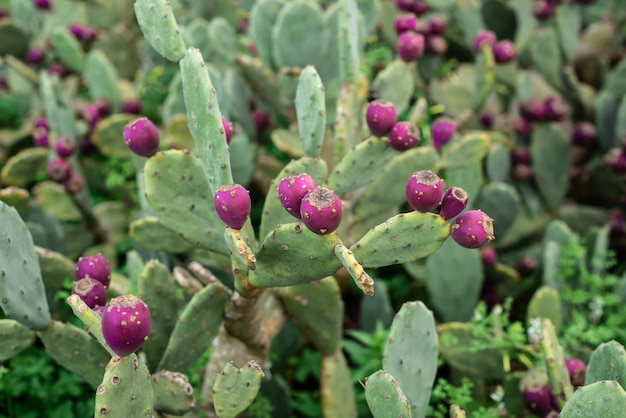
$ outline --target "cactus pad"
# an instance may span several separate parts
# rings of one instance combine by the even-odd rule
[[[135,115],[127,114],[115,114],[100,121],[97,125],[93,133],[92,138],[93,143],[103,155],[121,159],[130,159],[132,154],[124,140],[122,133],[125,125],[139,118]]]
[[[533,130],[531,141],[531,153],[532,167],[537,186],[549,209],[555,210],[559,208],[565,197],[568,189],[570,164],[571,164],[571,147],[568,139],[564,131],[554,124],[541,124]]]
[[[321,80],[315,68],[311,66],[306,66],[301,72],[298,84],[295,101],[299,132],[305,154],[312,157],[317,157],[321,152],[326,124],[325,91]]]
[[[587,385],[604,380],[613,380],[618,382],[622,387],[626,387],[626,351],[622,345],[616,341],[612,340],[601,344],[594,350],[590,357],[585,379],[585,385]]]
[[[260,366],[254,361],[250,361],[242,368],[237,368],[233,362],[229,362],[217,376],[213,388],[213,403],[218,417],[223,418],[234,418],[247,409],[254,400],[260,388],[262,379],[264,374]]]
[[[35,339],[36,333],[17,322],[10,319],[0,319],[0,362],[3,362],[15,356],[31,345]]]
[[[3,184],[20,187],[26,187],[35,181],[37,176],[41,171],[45,170],[49,154],[49,150],[42,148],[27,148],[14,155],[4,164],[0,173],[0,178]]]
[[[469,134],[457,141],[452,142],[443,152],[442,157],[442,164],[445,169],[467,166],[482,160],[487,154],[491,140],[486,134],[481,133],[479,134]]]
[[[626,392],[617,382],[609,380],[604,380],[580,387],[577,390],[561,410],[560,418],[570,418],[577,417],[584,418],[607,417],[617,417],[622,416],[626,407]]]
[[[379,418],[396,418],[400,417],[407,418],[412,418],[410,403],[391,374],[383,370],[379,370],[366,379],[365,392],[367,403],[374,417]]]
[[[169,60],[175,62],[181,60],[185,54],[186,47],[174,15],[169,1],[163,0],[137,0],[134,4],[134,8],[137,20],[146,40],[159,53]]]
[[[171,252],[175,254],[187,252],[193,248],[192,244],[173,231],[166,227],[159,221],[157,217],[149,216],[133,221],[130,225],[129,234],[134,241],[145,248],[157,251],[161,250]]]
[[[561,298],[559,292],[551,287],[547,286],[541,286],[533,295],[528,305],[527,314],[527,324],[534,318],[549,318],[555,327],[555,328],[559,328],[561,324],[563,315]]]
[[[194,391],[186,376],[180,373],[162,370],[150,376],[154,393],[154,407],[157,411],[178,416],[184,414],[190,410],[195,406],[196,402]]]
[[[321,390],[323,415],[328,417],[357,418],[355,395],[354,390],[351,380],[350,370],[342,351],[339,350],[333,354],[324,356],[322,360]]]

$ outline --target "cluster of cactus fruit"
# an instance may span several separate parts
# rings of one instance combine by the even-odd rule
[[[378,0],[214,2],[140,0],[124,5],[66,0],[0,1],[0,105],[15,97],[27,105],[23,126],[11,131],[0,129],[0,225],[0,305],[7,318],[0,320],[0,360],[10,359],[39,339],[50,356],[94,388],[94,416],[129,417],[206,416],[235,417],[250,407],[261,393],[280,411],[289,392],[270,358],[283,333],[294,332],[321,354],[320,394],[324,417],[357,417],[357,398],[343,344],[344,293],[361,296],[362,325],[385,321],[389,331],[378,371],[357,378],[372,416],[426,417],[441,358],[459,375],[503,383],[508,416],[613,417],[625,410],[626,358],[618,340],[568,353],[556,336],[569,314],[559,299],[558,258],[577,233],[589,233],[594,254],[626,248],[621,208],[626,190],[626,63],[612,39],[622,21],[594,20],[593,1],[487,0],[480,2]],[[531,357],[520,371],[512,372],[508,353],[495,344],[499,334],[475,336],[472,318],[481,298],[496,313],[507,295],[516,297],[532,288],[527,318],[529,344],[517,348]],[[396,265],[425,290],[424,301],[405,300],[392,319],[388,293],[379,268]],[[68,278],[75,279],[66,302],[85,327],[74,326],[52,298]],[[362,71],[368,49],[382,46],[392,57],[367,78]],[[192,388],[187,373],[208,352],[201,387]],[[126,170],[123,185],[105,180],[113,166]],[[446,70],[443,60],[455,53],[464,58]],[[93,196],[116,195],[119,201],[96,202]],[[451,404],[450,416],[465,417],[463,408]],[[577,268],[588,268],[582,255]]]

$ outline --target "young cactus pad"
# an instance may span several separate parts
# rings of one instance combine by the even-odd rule
[[[236,367],[233,362],[227,363],[223,370],[217,376],[213,389],[213,401],[218,418],[234,418],[247,409],[254,400],[260,388],[262,379],[264,374],[260,366],[255,361],[250,361],[241,369]]]
[[[408,400],[391,374],[383,370],[379,370],[366,379],[365,392],[366,400],[372,414],[375,418],[394,417],[400,417],[411,418],[411,408]]]

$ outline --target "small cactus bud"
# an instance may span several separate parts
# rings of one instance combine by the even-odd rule
[[[72,172],[72,168],[69,162],[64,160],[56,159],[49,162],[46,169],[47,174],[50,179],[55,182],[62,183],[67,180],[70,176]]]
[[[341,200],[334,191],[323,187],[316,187],[303,198],[300,208],[300,213],[302,221],[307,228],[313,232],[320,235],[325,235],[335,231],[339,226],[342,219],[343,211],[343,204]]]
[[[406,62],[413,62],[423,55],[425,48],[425,41],[424,36],[418,33],[409,31],[401,34],[398,39],[396,46],[396,51],[401,59]]]
[[[483,44],[487,45],[493,48],[497,41],[497,38],[494,32],[487,30],[480,30],[476,35],[474,39],[474,48],[475,52],[480,52]]]
[[[72,293],[77,295],[92,309],[97,306],[102,306],[106,305],[107,299],[107,289],[101,282],[86,276],[85,278],[75,281],[72,289]]]
[[[451,141],[454,136],[456,132],[456,123],[451,119],[443,117],[438,119],[433,123],[432,128],[433,146],[438,150]]]
[[[107,344],[115,354],[121,357],[127,356],[141,348],[147,339],[151,328],[151,317],[149,309],[142,300],[135,296],[131,295],[125,295],[116,297],[110,300],[106,306],[102,316],[102,334]]]
[[[425,50],[427,54],[434,55],[442,55],[446,52],[448,48],[448,44],[446,40],[443,36],[430,34],[426,37],[425,46]]]
[[[626,235],[626,229],[622,212],[618,209],[612,210],[609,214],[609,221],[608,223],[610,227],[610,235],[614,238],[618,237],[622,237]]]
[[[144,117],[131,122],[124,127],[123,134],[124,140],[131,151],[137,155],[145,157],[149,157],[153,155],[158,151],[160,140],[159,133],[155,125],[148,119]]]
[[[63,184],[64,188],[66,192],[72,195],[78,194],[84,190],[85,184],[83,177],[80,174],[73,172],[67,180]]]
[[[236,230],[240,230],[244,225],[250,213],[251,207],[251,201],[249,193],[244,187],[238,184],[221,185],[217,190],[214,197],[214,206],[217,213],[221,220],[229,227]]]
[[[38,127],[34,129],[33,134],[33,140],[34,144],[38,147],[48,148],[50,145],[49,135],[49,131],[46,129],[42,127]]]
[[[141,107],[142,109],[141,101],[138,99],[129,99],[125,101],[124,101],[122,105],[122,112],[125,113],[131,114],[135,114],[137,115],[141,113]]]
[[[45,54],[43,50],[37,47],[32,47],[28,52],[26,59],[26,62],[32,65],[38,65],[43,63],[45,59]]]
[[[417,18],[414,14],[410,13],[402,13],[395,18],[394,24],[395,30],[398,35],[408,31],[416,31],[417,27]]]
[[[101,253],[90,256],[81,257],[76,264],[76,279],[79,280],[86,277],[91,278],[100,282],[101,282],[107,289],[111,281],[111,269],[108,261]]]
[[[66,159],[70,157],[75,153],[77,148],[77,144],[76,140],[72,137],[68,136],[60,136],[57,140],[55,144],[55,150],[58,156],[62,159]]]
[[[390,147],[399,151],[404,151],[414,147],[417,145],[420,139],[420,132],[413,122],[397,122],[389,133],[389,143]]]
[[[545,111],[545,120],[550,121],[558,122],[564,119],[568,112],[568,107],[566,102],[559,96],[553,96],[548,98],[544,101]]]
[[[441,14],[437,14],[430,17],[429,23],[429,33],[432,35],[443,35],[446,30],[448,22],[446,16]]]
[[[573,133],[571,139],[571,143],[575,145],[587,146],[594,145],[597,140],[597,131],[595,125],[589,122],[581,122],[576,125]]]
[[[516,265],[516,269],[519,274],[523,277],[527,277],[533,274],[537,270],[538,266],[538,262],[534,257],[530,255],[522,256],[518,261]]]
[[[389,101],[378,99],[369,103],[366,112],[366,122],[371,132],[374,136],[381,137],[387,134],[394,126],[397,120],[397,114],[395,106]]]
[[[231,122],[227,119],[224,117],[222,117],[222,121],[223,127],[225,133],[226,139],[227,144],[230,144],[232,138],[233,132],[233,126]]]
[[[300,209],[303,198],[311,191],[317,187],[315,181],[307,174],[300,174],[298,175],[286,177],[281,180],[277,189],[281,204],[289,214],[299,219],[301,219]]]
[[[545,107],[544,103],[538,100],[529,99],[521,102],[519,106],[519,111],[522,117],[532,122],[539,122],[544,120],[546,114]]]
[[[467,248],[479,248],[494,239],[493,220],[486,214],[479,210],[470,210],[459,215],[452,223],[450,229],[452,238],[461,246]]]
[[[517,53],[516,49],[514,45],[511,41],[507,40],[502,41],[498,42],[493,46],[493,52],[496,63],[504,64],[508,63],[512,61],[517,57]]]
[[[549,385],[543,383],[533,382],[528,382],[522,386],[522,395],[523,403],[530,412],[542,417],[549,413],[553,409],[556,404],[556,400],[550,389]]]
[[[38,118],[34,123],[34,128],[41,128],[47,130],[45,131],[49,131],[49,125],[46,118],[42,117],[40,118]]]
[[[442,200],[445,190],[443,180],[430,170],[421,170],[413,173],[407,182],[406,187],[406,197],[409,204],[414,210],[424,213],[433,210],[438,207]]]
[[[496,250],[490,246],[486,246],[481,248],[480,254],[481,256],[481,260],[484,266],[488,267],[493,268],[498,264],[498,258]]]
[[[41,10],[50,10],[52,7],[50,0],[33,0],[33,3],[36,7],[37,8]]]
[[[587,366],[583,361],[577,358],[565,358],[565,364],[569,374],[571,384],[576,388],[585,384],[586,370]]]
[[[457,186],[453,186],[446,191],[442,200],[440,214],[444,219],[448,220],[453,218],[462,212],[467,206],[469,195],[465,190]]]

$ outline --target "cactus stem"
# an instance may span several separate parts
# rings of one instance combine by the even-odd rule
[[[197,293],[203,288],[203,284],[191,274],[183,268],[178,267],[174,267],[173,271],[173,275],[176,281],[190,297]]]
[[[215,283],[223,284],[211,271],[200,264],[200,263],[193,261],[188,266],[189,270],[194,274],[196,278],[206,286]],[[232,295],[232,291],[226,287],[225,289],[230,299]]]
[[[365,295],[373,296],[374,292],[374,281],[365,271],[364,267],[358,262],[354,256],[353,252],[348,249],[343,243],[339,242],[334,247],[335,254],[339,259],[344,267],[350,274],[354,280],[358,288],[363,291]]]
[[[115,354],[105,341],[102,332],[100,317],[91,309],[87,305],[78,295],[72,294],[67,298],[67,302],[70,306],[77,317],[88,327],[89,331],[96,339],[107,351],[111,356],[115,356]]]
[[[240,230],[233,229],[229,227],[226,227],[225,232],[225,239],[231,256],[236,258],[245,265],[248,269],[253,270],[256,268],[256,257],[244,239],[245,237]]]

